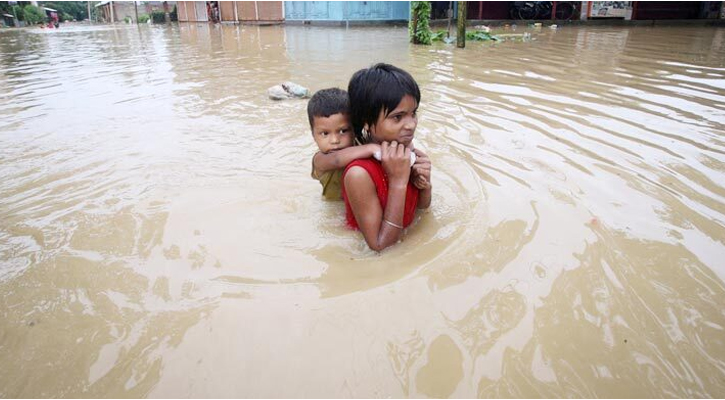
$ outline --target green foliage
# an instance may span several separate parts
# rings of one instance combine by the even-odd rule
[[[443,41],[447,34],[447,31],[443,30],[438,30],[431,35],[431,40],[435,42],[436,41]]]
[[[153,23],[165,23],[165,12],[160,10],[154,10],[151,15]]]
[[[495,36],[490,34],[489,32],[481,31],[473,31],[471,32],[466,32],[466,40],[475,41],[496,41],[500,40],[499,38]]]
[[[150,20],[150,16],[147,14],[140,14],[138,18],[138,22],[141,23],[146,23]]]
[[[11,7],[11,12],[8,14],[11,14],[17,17],[19,21],[24,21],[24,14],[23,9],[20,5],[15,5]]]
[[[68,14],[72,16],[71,20],[74,19],[81,21],[88,18],[87,6],[87,2],[83,1],[60,1],[56,2],[39,2],[42,6],[54,9],[58,11],[59,16],[61,15]],[[93,5],[90,6],[94,9]]]
[[[409,24],[409,34],[411,38],[414,38],[415,43],[430,45],[432,41],[432,34],[429,23],[431,12],[431,6],[430,2],[424,1],[413,1],[411,4],[411,11],[414,16]],[[417,23],[415,28],[415,32],[413,32],[413,25],[412,23],[413,19],[417,19]]]
[[[5,1],[0,1],[0,14],[12,14],[12,8],[9,3],[10,2]]]
[[[132,17],[128,16],[127,16],[125,18],[124,16],[123,22],[129,24],[133,22]]]
[[[471,41],[500,41],[501,39],[497,36],[492,35],[488,32],[484,31],[473,31],[469,32],[466,32],[466,40]],[[431,35],[432,41],[444,41],[447,35],[447,31],[443,30],[438,30]]]
[[[70,21],[71,21],[75,18],[73,16],[67,13],[63,13],[61,17],[61,21],[65,22]]]
[[[23,18],[25,22],[29,25],[35,25],[39,23],[43,23],[46,21],[46,17],[45,12],[38,7],[31,5],[26,5],[23,9]]]

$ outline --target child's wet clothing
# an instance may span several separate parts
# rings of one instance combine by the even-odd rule
[[[369,174],[375,185],[378,199],[383,210],[385,210],[388,197],[388,184],[387,177],[381,163],[373,158],[367,159],[359,159],[352,162],[346,167],[342,175],[342,180],[350,167],[357,166],[364,168]],[[419,190],[409,181],[407,185],[403,221],[403,226],[408,227],[413,221],[418,202]],[[351,227],[355,229],[359,229],[359,227],[353,213],[345,192],[344,187],[342,187],[342,195],[345,202],[347,223]]]
[[[339,169],[326,172],[318,176],[315,170],[313,162],[311,177],[319,181],[323,188],[322,194],[326,200],[342,200],[342,190],[341,185],[343,170]]]

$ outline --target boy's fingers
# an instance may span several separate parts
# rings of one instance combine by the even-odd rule
[[[416,148],[414,151],[415,152],[417,157],[423,157],[428,158],[428,156],[422,151]]]

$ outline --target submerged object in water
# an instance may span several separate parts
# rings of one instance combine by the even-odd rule
[[[271,100],[281,100],[295,98],[305,98],[309,97],[309,89],[295,83],[291,82],[283,82],[283,83],[273,86],[268,89],[268,94]]]

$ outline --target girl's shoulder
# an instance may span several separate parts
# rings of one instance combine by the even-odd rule
[[[349,163],[346,167],[343,176],[353,167],[360,167],[366,170],[369,174],[373,175],[375,173],[376,175],[378,171],[383,172],[382,164],[375,159],[371,157],[372,158],[360,159],[356,159]]]

